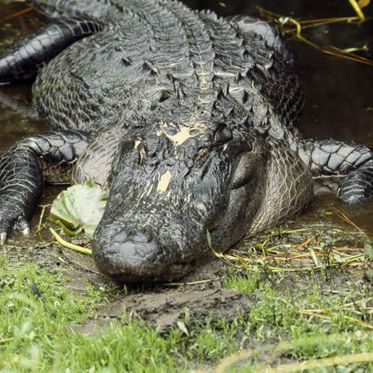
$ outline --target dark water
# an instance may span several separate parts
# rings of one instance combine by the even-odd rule
[[[299,123],[300,128],[305,137],[322,138],[333,138],[373,145],[373,67],[325,55],[295,40],[289,40],[297,55],[296,68],[304,87],[306,96],[306,106]],[[260,0],[254,1],[242,0],[225,2],[184,0],[192,8],[209,8],[222,15],[244,14],[257,15],[256,5],[280,14],[301,18],[322,18],[340,16],[354,16],[353,11],[347,0],[330,0],[326,1],[308,0]],[[360,25],[343,23],[338,25],[324,26],[307,32],[306,36],[310,37],[316,42],[323,45],[334,45],[343,48],[360,47],[366,44],[370,49],[363,55],[373,60],[373,19]],[[23,3],[0,0],[0,49],[4,49],[14,41],[37,29],[45,22],[45,18],[34,11],[6,20],[7,17],[26,8]],[[19,139],[33,133],[41,132],[48,128],[46,123],[25,119],[15,111],[11,110],[0,104],[0,152]],[[333,211],[334,206],[344,210],[353,221],[366,230],[373,232],[373,201],[361,206],[350,207],[336,200],[334,196],[328,195],[316,199],[312,207],[301,218],[315,222],[327,211]],[[30,102],[30,82],[20,85],[0,88],[0,97],[14,98],[19,102]],[[373,5],[365,9],[365,14],[373,14]]]
[[[46,124],[39,122],[26,119],[16,111],[10,110],[5,106],[1,104],[3,100],[12,99],[16,102],[29,104],[31,96],[30,83],[25,83],[4,87],[0,87],[0,151],[2,151],[19,139],[34,133],[43,131],[48,128]],[[7,17],[12,15],[26,8],[25,4],[0,0],[0,50],[4,49],[10,45],[15,41],[30,33],[39,29],[44,24],[43,17],[33,12],[7,20]]]

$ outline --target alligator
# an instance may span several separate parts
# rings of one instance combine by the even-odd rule
[[[275,25],[250,16],[219,17],[212,11],[193,11],[180,2],[171,0],[31,0],[30,4],[47,15],[51,21],[43,29],[12,46],[0,56],[0,83],[5,84],[35,77],[33,88],[33,103],[40,116],[50,123],[53,130],[20,140],[0,156],[0,236],[2,245],[14,228],[28,235],[30,230],[29,220],[42,193],[44,182],[43,165],[73,165],[73,180],[80,183],[90,179],[110,189],[105,211],[93,237],[93,256],[99,269],[114,280],[127,283],[149,283],[175,280],[186,274],[211,253],[206,241],[216,250],[225,252],[244,237],[294,216],[308,205],[313,196],[312,176],[342,175],[338,196],[348,203],[362,202],[373,196],[373,151],[366,146],[334,140],[303,139],[297,133],[296,122],[303,105],[302,89],[293,70],[293,56]]]

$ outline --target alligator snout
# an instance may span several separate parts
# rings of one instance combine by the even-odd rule
[[[180,273],[180,277],[185,274],[189,267],[184,264],[177,263],[168,250],[148,234],[140,231],[133,234],[128,234],[124,231],[116,234],[111,238],[107,238],[99,233],[96,236],[93,253],[96,263],[100,270],[119,282],[130,283],[137,283],[165,281],[175,279],[175,274]]]

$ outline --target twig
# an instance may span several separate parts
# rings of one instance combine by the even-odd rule
[[[81,246],[76,245],[66,241],[59,235],[58,234],[54,229],[50,228],[50,231],[58,243],[67,248],[78,252],[84,254],[88,255],[92,255],[92,250],[90,249],[85,248]]]
[[[349,2],[352,7],[356,13],[359,18],[361,22],[365,21],[366,18],[358,3],[357,4],[356,0],[349,0]]]
[[[320,46],[306,38],[302,34],[302,30],[327,24],[339,22],[349,22],[356,21],[363,22],[366,18],[356,0],[348,0],[358,16],[352,17],[337,17],[324,19],[308,20],[301,20],[271,12],[260,7],[257,7],[259,13],[263,17],[273,21],[276,21],[280,24],[282,33],[291,33],[299,40],[312,47],[313,48],[318,50],[325,54],[332,55],[341,58],[351,60],[373,66],[373,61],[362,56],[352,53],[358,50],[365,50],[366,46],[359,48],[348,48],[342,49],[332,46]],[[288,23],[295,27],[285,28]]]
[[[34,9],[29,7],[28,8],[21,10],[10,15],[4,18],[4,20],[8,21],[9,20],[16,18],[20,16],[28,13],[33,11]]]
[[[103,274],[90,268],[85,266],[78,262],[70,258],[68,258],[69,261],[75,265],[76,265],[82,269],[88,272],[92,273],[101,277],[106,277]]]
[[[180,283],[166,283],[162,285],[167,286],[176,287],[179,286],[184,286],[197,285],[202,284],[209,283],[213,281],[212,279],[205,279],[207,280],[202,280],[190,282]]]
[[[46,209],[52,205],[48,204],[46,205],[42,205],[41,208],[42,208],[38,224],[37,228],[36,233],[39,233],[40,232],[42,228],[41,229],[42,224],[45,214]]]

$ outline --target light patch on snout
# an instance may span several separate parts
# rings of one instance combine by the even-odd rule
[[[166,123],[163,123],[161,127],[164,134],[174,143],[178,145],[181,145],[190,138],[195,137],[203,133],[207,130],[207,124],[199,122],[196,122],[191,125],[179,126],[180,129],[177,133],[172,135],[167,132],[167,127],[168,127]]]
[[[172,177],[172,175],[170,171],[166,171],[160,178],[158,183],[157,190],[158,192],[162,193],[166,192],[171,181]]]

